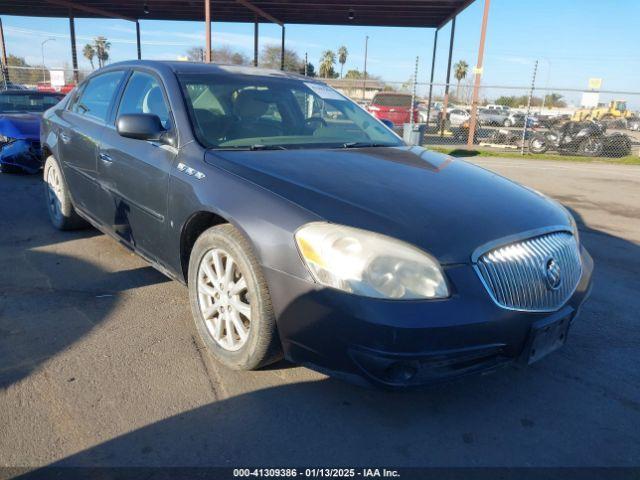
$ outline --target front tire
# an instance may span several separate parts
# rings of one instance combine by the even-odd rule
[[[549,145],[547,139],[541,135],[537,135],[530,139],[529,148],[530,152],[537,154],[543,154],[549,150]]]
[[[601,156],[604,148],[604,144],[602,140],[598,138],[587,138],[580,144],[579,149],[579,153],[585,156],[594,157]]]
[[[234,370],[253,370],[279,360],[282,355],[268,287],[250,244],[236,228],[228,224],[211,227],[198,238],[191,252],[188,274],[189,297],[193,316],[199,335],[214,357],[221,363]]]
[[[73,230],[88,227],[87,222],[78,215],[72,204],[68,188],[57,161],[53,156],[49,156],[45,162],[44,171],[45,193],[50,220],[54,227],[60,230]]]

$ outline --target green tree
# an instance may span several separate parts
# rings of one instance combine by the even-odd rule
[[[556,93],[552,93],[545,96],[545,100],[544,102],[546,106],[561,108],[566,107],[566,103],[563,99],[562,101],[563,95]]]
[[[31,65],[26,62],[24,58],[9,54],[7,57],[7,67],[19,67],[17,68],[10,69],[10,78],[14,83],[32,85],[42,80],[41,65]]]
[[[344,77],[344,78],[349,79],[360,79],[364,77],[363,73],[356,69],[350,69],[352,70],[348,70]]]
[[[307,63],[306,74],[309,77],[315,77],[316,75],[315,68],[313,64],[311,63]],[[300,75],[305,75],[305,71],[304,60],[299,70]]]
[[[86,44],[83,48],[83,56],[90,62],[92,70],[95,69],[94,64],[94,57],[96,56],[96,52],[94,48],[91,44]]]
[[[99,36],[94,39],[95,54],[98,61],[98,65],[100,69],[105,66],[109,59],[109,51],[111,47],[111,43],[103,36]]]
[[[343,72],[344,64],[346,63],[348,55],[348,51],[346,47],[347,46],[341,46],[338,50],[338,61],[341,65],[340,70],[340,78],[344,77],[343,76]]]
[[[460,59],[454,66],[454,76],[457,81],[456,97],[459,101],[460,97],[460,82],[465,79],[468,73],[469,67],[466,61]]]
[[[326,78],[334,78],[335,76],[334,66],[336,61],[336,56],[334,52],[330,50],[327,50],[322,53],[320,61],[319,73],[321,77]]]

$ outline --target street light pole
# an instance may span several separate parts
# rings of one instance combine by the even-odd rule
[[[369,36],[365,36],[365,48],[364,63],[363,82],[363,86],[362,99],[363,101],[367,98],[365,98],[366,94],[367,74],[367,62],[368,48],[368,44]]]
[[[55,41],[55,38],[48,38],[41,42],[42,60],[42,66],[43,82],[46,82],[45,63],[44,49],[44,45],[49,41]]]

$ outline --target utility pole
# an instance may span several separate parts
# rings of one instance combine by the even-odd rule
[[[411,105],[410,112],[410,129],[413,133],[414,120],[415,108],[415,104],[417,84],[417,80],[419,64],[419,56],[416,57],[412,89]]]
[[[481,77],[483,73],[483,61],[487,27],[490,4],[490,0],[485,0],[481,31],[477,65],[475,71],[474,89],[473,90],[471,115],[469,129],[469,134],[467,144],[469,146],[473,146],[474,142],[477,119],[477,107]]]
[[[523,131],[521,151],[521,155],[524,155],[525,151],[525,145],[527,130],[528,119],[529,119],[533,94],[534,93],[537,70],[538,66],[538,60],[535,61],[534,68],[532,78],[532,82],[527,105],[527,110],[525,115]]]
[[[368,44],[369,36],[365,36],[365,48],[364,63],[363,84],[362,101],[363,99],[364,102],[366,93],[367,75],[367,64],[368,48]]]

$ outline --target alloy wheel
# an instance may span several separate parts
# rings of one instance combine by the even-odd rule
[[[63,195],[62,184],[59,171],[55,165],[51,165],[48,169],[46,183],[47,181],[47,194],[49,206],[52,217],[58,220],[62,217],[61,207],[61,200]]]
[[[217,247],[206,252],[202,258],[198,270],[197,284],[198,302],[201,315],[210,336],[221,348],[230,351],[237,351],[245,344],[248,338],[251,325],[251,307],[248,297],[247,282],[234,260],[228,252]]]

